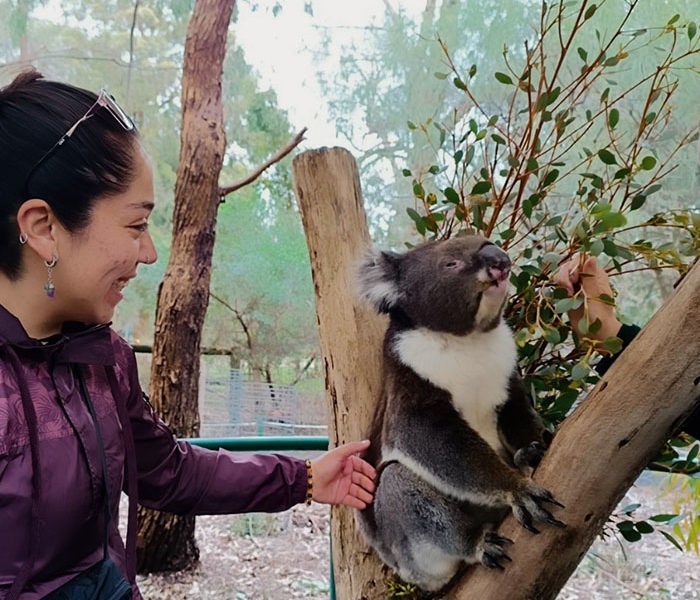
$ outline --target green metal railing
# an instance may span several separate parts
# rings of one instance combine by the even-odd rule
[[[325,436],[274,436],[266,437],[256,437],[206,438],[187,438],[183,440],[194,445],[210,449],[222,449],[239,452],[278,451],[328,451],[329,438]],[[330,554],[329,600],[336,600],[333,569],[332,548]]]

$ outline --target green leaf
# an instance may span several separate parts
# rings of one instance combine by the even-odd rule
[[[491,138],[498,144],[503,145],[507,144],[506,143],[506,142],[500,135],[496,134],[492,134]]]
[[[419,198],[423,198],[425,196],[425,192],[423,186],[419,183],[415,183],[413,186],[413,195]]]
[[[408,177],[409,177],[413,174],[412,173],[409,169],[403,169],[402,172],[403,176]]]
[[[650,517],[650,521],[651,520],[655,522],[660,522],[662,523],[670,521],[675,518],[679,516],[678,514],[657,514],[659,515],[654,515]]]
[[[554,309],[557,314],[563,314],[567,312],[573,308],[574,304],[574,298],[565,298],[560,300],[559,300],[554,303]]]
[[[614,336],[606,339],[603,343],[603,347],[611,353],[616,355],[622,348],[622,340],[619,338]]]
[[[609,238],[605,238],[603,241],[604,251],[607,256],[612,257],[617,256],[617,247],[615,243]]]
[[[576,363],[572,369],[571,374],[572,379],[577,380],[582,380],[587,377],[590,373],[590,368],[584,363],[586,362]]]
[[[495,77],[500,83],[508,85],[512,85],[514,83],[513,82],[510,76],[502,72],[495,72]]]
[[[448,187],[443,190],[443,194],[444,194],[447,201],[456,204],[460,204],[460,198],[458,194],[453,187]]]
[[[628,529],[630,530],[625,529],[620,531],[622,535],[627,541],[632,542],[636,542],[641,540],[642,536],[639,532],[634,529]]]
[[[610,211],[600,217],[601,222],[605,225],[607,229],[613,229],[618,227],[622,227],[627,224],[627,219],[623,213],[614,211]]]
[[[472,145],[467,148],[467,150],[464,161],[465,165],[469,165],[472,161],[475,154],[475,146]]]
[[[469,77],[471,78],[475,76],[477,72],[477,68],[476,64],[472,64],[468,73]]]
[[[619,112],[616,108],[611,109],[611,110],[609,114],[608,123],[611,129],[615,128],[619,121]]]
[[[591,244],[589,250],[590,254],[594,256],[599,256],[604,250],[604,244],[602,240],[596,238]]]
[[[471,195],[479,195],[487,193],[491,190],[491,183],[487,181],[478,181],[474,186],[471,191]]]
[[[463,157],[464,153],[462,150],[458,150],[454,153],[453,158],[455,163],[459,163]]]
[[[603,163],[607,165],[612,165],[617,164],[616,158],[609,150],[605,149],[598,150],[598,156]]]
[[[675,24],[680,18],[680,14],[675,14],[667,23],[669,26]]]
[[[407,125],[409,130],[416,130],[417,128],[417,127],[411,120],[407,121]]]
[[[647,156],[641,161],[641,165],[640,165],[643,170],[651,170],[655,167],[657,163],[656,159],[652,156]]]
[[[645,521],[640,521],[635,524],[635,526],[636,530],[643,534],[647,534],[655,532],[654,531],[654,527]]]
[[[409,206],[406,210],[406,211],[408,215],[414,222],[418,224],[422,221],[422,216],[414,209],[410,207]]]
[[[443,80],[447,79],[448,75],[448,74],[440,72],[434,72],[434,77],[439,80]]]
[[[441,170],[439,166],[435,165],[433,165],[429,168],[428,172],[435,175],[436,174],[440,173]]]
[[[454,77],[453,82],[454,86],[459,89],[465,91],[467,90],[467,87],[465,83],[458,77]]]
[[[597,5],[596,4],[592,4],[586,11],[584,15],[584,20],[588,20],[593,17],[597,9]]]
[[[697,33],[697,25],[695,22],[691,21],[688,23],[687,30],[687,34],[690,41],[694,38]]]
[[[559,174],[559,170],[557,169],[553,169],[547,173],[543,181],[543,187],[547,187],[553,183],[557,178]]]
[[[587,61],[587,52],[581,47],[580,46],[577,50],[578,53],[580,57],[584,63]]]
[[[526,166],[528,171],[535,173],[539,170],[539,166],[538,161],[534,158],[529,158],[527,161]]]
[[[549,343],[555,345],[561,342],[561,338],[558,329],[552,327],[552,328],[543,329],[542,335],[545,340]]]
[[[662,530],[659,530],[659,534],[660,533],[679,550],[679,551],[684,552],[683,548],[679,543],[673,536],[666,532]]]
[[[632,200],[630,207],[631,210],[636,210],[643,206],[646,200],[646,195],[641,193],[635,196]]]

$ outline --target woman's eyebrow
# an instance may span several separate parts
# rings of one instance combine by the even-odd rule
[[[144,209],[150,212],[154,209],[155,205],[155,203],[151,201],[144,201],[142,202],[134,202],[129,204],[130,207],[141,209]]]

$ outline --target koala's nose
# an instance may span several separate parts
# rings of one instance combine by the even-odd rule
[[[510,272],[511,262],[507,254],[497,246],[492,244],[487,244],[482,247],[478,253],[484,264],[490,277],[496,280],[502,280],[506,278]]]

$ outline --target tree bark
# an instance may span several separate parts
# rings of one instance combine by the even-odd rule
[[[200,341],[208,300],[217,211],[220,202],[218,182],[225,150],[221,82],[228,29],[235,0],[197,0],[187,33],[182,82],[182,101],[183,113],[180,154],[175,192],[171,254],[158,296],[150,385],[151,402],[177,436],[196,437],[199,431],[198,396]],[[200,557],[194,538],[194,517],[184,518],[140,508],[137,544],[137,565],[139,572],[179,570],[193,565]]]
[[[381,345],[386,322],[358,300],[353,290],[352,275],[355,264],[371,244],[364,210],[357,165],[350,153],[339,148],[308,151],[296,156],[293,162],[294,185],[308,244],[316,296],[316,307],[325,375],[326,396],[332,446],[366,437],[375,400],[379,396],[381,384]],[[377,600],[386,588],[385,574],[379,561],[357,534],[352,510],[335,506],[332,510],[332,547],[337,597],[341,600]]]
[[[515,542],[508,550],[513,562],[507,565],[504,573],[477,567],[470,570],[448,597],[452,600],[477,598],[484,600],[503,599],[506,588],[508,600],[547,600],[555,598],[570,576],[618,503],[642,471],[659,453],[665,441],[677,431],[683,420],[700,399],[700,261],[696,261],[671,297],[663,305],[577,409],[561,426],[534,479],[552,492],[567,508],[556,510],[556,516],[567,523],[566,529],[542,526],[540,535],[534,536],[521,528],[510,515],[500,528],[500,532]]]

